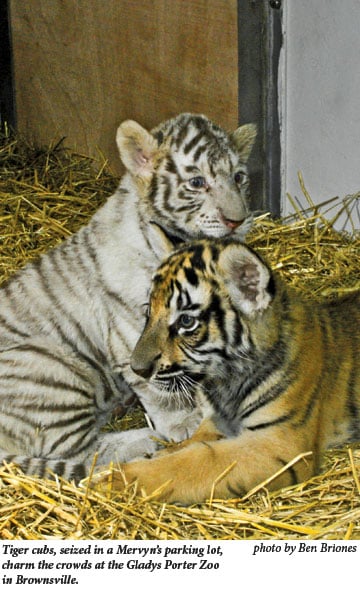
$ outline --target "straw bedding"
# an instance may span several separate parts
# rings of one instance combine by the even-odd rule
[[[241,499],[221,501],[214,498],[203,504],[185,508],[160,503],[150,498],[136,498],[131,489],[115,497],[76,487],[68,482],[57,479],[53,481],[24,476],[13,464],[0,468],[0,539],[142,539],[192,540],[265,539],[360,539],[360,444],[326,453],[322,474],[297,486],[270,493],[261,487]],[[117,181],[107,168],[103,159],[99,168],[89,159],[64,149],[61,144],[41,150],[24,141],[3,134],[0,140],[0,281],[3,281],[30,259],[47,250],[86,222],[97,208],[115,188]],[[294,205],[294,217],[275,221],[267,215],[258,216],[254,230],[248,240],[288,282],[306,294],[321,298],[359,288],[360,239],[353,222],[359,203],[359,195],[350,196],[340,202],[335,199],[320,207],[315,207],[300,178],[303,188],[305,210],[291,199]],[[143,418],[141,411],[137,410],[121,419],[117,418],[108,426],[116,428],[140,426]],[[338,232],[333,228],[339,213],[345,214],[352,229],[351,233]],[[335,207],[335,218],[327,218],[327,210]]]

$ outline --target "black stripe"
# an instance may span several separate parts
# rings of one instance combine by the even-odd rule
[[[290,373],[295,370],[286,365],[288,354],[288,338],[284,330],[288,325],[289,321],[288,316],[287,296],[282,298],[282,318],[279,324],[278,340],[262,356],[258,356],[258,352],[250,337],[250,348],[248,352],[249,359],[244,368],[249,365],[254,364],[255,368],[247,373],[247,377],[243,378],[236,394],[238,406],[275,372],[279,372],[283,371],[289,374],[287,381],[283,380],[281,384],[275,384],[275,392],[280,393],[285,390],[292,380],[296,378],[295,372],[290,379]],[[270,399],[273,395],[269,389]],[[294,364],[297,365],[297,360],[294,360]],[[238,417],[242,418],[241,413]]]
[[[36,473],[40,478],[44,478],[46,473],[47,465],[47,458],[37,457],[35,458],[36,462]],[[29,467],[31,467],[31,462],[30,460]]]
[[[173,233],[166,230],[163,225],[159,224],[154,221],[150,221],[149,224],[154,224],[161,229],[166,237],[169,238],[170,242],[175,246],[177,246],[183,243],[184,242],[184,238],[182,237],[178,237]],[[153,280],[156,281],[157,279],[157,275],[155,275]],[[149,244],[148,246],[150,248],[152,252],[153,251]]]
[[[157,173],[153,173],[152,178],[150,183],[148,196],[150,201],[153,208],[156,208],[155,203],[155,199],[157,195],[158,191],[158,184]]]
[[[16,456],[17,455],[12,454],[10,455],[1,456],[3,457],[0,459],[3,464],[6,462],[9,463],[13,463]]]
[[[185,267],[184,268],[184,273],[189,283],[193,286],[197,287],[199,283],[199,279],[197,275],[195,270],[193,268]]]
[[[16,335],[22,338],[27,338],[31,335],[27,332],[21,331],[19,328],[9,323],[5,316],[6,315],[0,315],[0,324],[8,330],[11,334]]]
[[[177,149],[179,149],[181,145],[186,137],[189,129],[189,126],[191,122],[191,118],[187,118],[178,122],[178,130],[177,134],[173,138],[172,143],[175,143]],[[170,133],[169,131],[169,135],[171,135]]]
[[[38,429],[39,425],[36,412],[32,410],[32,415],[28,409],[26,413],[19,414],[17,411],[18,405],[13,406],[9,403],[9,408],[1,407],[0,414],[7,416],[11,420],[16,418],[17,424],[21,423],[29,427],[34,430]],[[7,431],[13,439],[15,435],[12,430]],[[23,442],[23,438],[19,435],[17,438],[21,445]],[[6,427],[1,423],[1,429],[6,432]],[[8,396],[8,399],[11,400],[13,396]]]
[[[291,378],[283,377],[281,381],[271,387],[264,393],[255,401],[249,405],[239,414],[239,418],[242,420],[246,419],[259,409],[270,403],[278,398],[280,394],[284,392],[288,387],[292,380],[295,379],[295,375]]]
[[[225,326],[225,311],[222,307],[221,299],[217,294],[213,292],[212,296],[211,303],[208,309],[214,317],[218,327],[223,337],[225,348],[228,344],[228,335]]]
[[[332,364],[332,353],[329,348],[329,338],[327,330],[328,321],[319,313],[314,316],[314,309],[312,309],[312,315],[309,314],[308,325],[314,328],[315,324],[319,325],[321,332],[321,347],[319,350],[323,356],[323,361],[320,373],[314,389],[308,400],[307,404],[303,407],[304,411],[301,417],[294,425],[295,429],[304,426],[308,421],[313,413],[314,409],[318,404],[321,393],[321,389],[323,385],[323,378],[327,378],[329,372],[332,372],[332,377],[336,380],[340,365],[336,365]],[[303,322],[304,331],[306,330],[307,324]],[[317,322],[316,320],[316,316],[318,316]],[[301,360],[296,357],[296,359]]]
[[[295,485],[299,483],[297,475],[294,467],[293,466],[289,466],[286,471],[289,475],[291,480],[291,485]],[[288,461],[286,461],[279,457],[278,457],[275,459],[283,465],[281,466],[285,466],[286,465]]]
[[[68,335],[66,335],[61,326],[60,323],[65,320],[75,329],[76,333],[75,339],[76,341],[76,352],[78,347],[78,341],[82,342],[89,352],[101,362],[105,362],[106,358],[99,348],[94,345],[92,341],[87,335],[78,322],[62,305],[60,296],[56,296],[50,287],[46,276],[43,272],[43,263],[41,260],[33,271],[38,273],[38,280],[43,292],[49,298],[51,305],[51,310],[56,312],[56,319],[51,319],[49,313],[46,317],[65,343],[72,345]],[[70,283],[66,281],[66,277],[62,271],[62,269],[58,262],[58,253],[53,253],[52,257],[56,271],[61,279],[61,283],[68,289],[70,296],[73,296],[75,292],[74,287]],[[83,302],[79,302],[79,307],[83,306]]]
[[[153,134],[153,135],[157,142],[159,147],[163,142],[164,140],[164,135],[162,131],[158,131]]]
[[[171,182],[169,178],[163,178],[161,189],[163,190],[162,196],[164,208],[170,212],[171,212],[172,208],[169,204],[169,199],[171,198],[172,192],[172,186]]]
[[[211,175],[215,180],[216,176],[216,168],[213,166],[217,167],[218,162],[221,157],[221,152],[216,152],[214,157],[214,151],[213,153],[214,148],[212,148],[212,152],[209,152],[208,159],[208,164],[210,171]]]
[[[53,443],[49,450],[49,454],[53,453],[57,448],[65,442],[71,447],[67,450],[62,452],[61,455],[65,458],[70,458],[76,454],[94,446],[97,436],[96,431],[94,432],[95,419],[90,418],[87,422],[79,424],[77,428],[70,431],[65,431],[62,436],[58,437]],[[91,435],[90,439],[86,439]],[[75,440],[71,440],[75,437]]]
[[[80,372],[75,368],[74,361],[70,359],[70,364],[65,360],[64,356],[59,357],[59,356],[52,353],[45,348],[44,347],[36,346],[30,343],[24,343],[20,346],[16,346],[7,348],[2,352],[6,353],[11,351],[22,352],[30,352],[50,359],[55,362],[57,362],[68,369],[71,373],[75,373],[82,381],[88,385],[88,379]],[[8,359],[3,360],[0,352],[0,363],[6,364],[7,363],[13,365],[13,361],[9,361]]]
[[[83,267],[83,272],[89,272],[89,267],[84,262],[81,257],[81,253],[84,253],[87,259],[89,259],[92,263],[92,269],[91,273],[92,285],[94,285],[94,277],[97,281],[100,286],[104,284],[101,275],[101,269],[99,265],[97,253],[97,248],[93,246],[93,241],[90,235],[90,229],[91,228],[87,227],[83,229],[82,228],[81,232],[83,240],[80,240],[80,244],[77,250],[77,258],[80,259],[81,263]],[[70,240],[77,240],[77,237],[73,236]],[[92,228],[96,229],[94,223]],[[73,260],[71,264],[73,266]]]
[[[197,173],[199,172],[199,168],[196,166],[194,166],[188,165],[184,167],[184,169],[185,171],[190,174]]]
[[[212,318],[214,319],[220,331],[220,336],[222,337],[225,350],[228,343],[228,336],[227,332],[225,328],[225,312],[222,306],[221,300],[219,296],[214,292],[211,297],[211,301],[208,307],[200,313],[199,317],[202,322],[209,324]]]
[[[210,247],[211,254],[212,260],[215,263],[217,263],[219,256],[220,252],[219,248],[215,244],[211,244]]]
[[[357,392],[356,383],[358,376],[357,356],[355,348],[355,343],[353,340],[352,357],[352,366],[349,378],[348,378],[346,407],[350,417],[351,422],[350,427],[350,441],[360,441],[360,403]]]
[[[243,327],[237,311],[232,307],[234,316],[235,317],[232,329],[232,337],[233,341],[232,342],[235,347],[239,347],[242,343],[242,341]]]
[[[167,172],[168,172],[177,176],[178,182],[179,183],[182,179],[177,168],[177,166],[175,162],[171,156],[168,156],[166,160],[165,168]]]
[[[23,438],[22,432],[16,433],[16,431],[12,428],[7,427],[4,423],[0,421],[0,430],[5,433],[3,437],[7,437],[12,440],[12,442],[16,441],[19,445],[19,447],[21,447],[24,441],[24,436]],[[6,416],[14,417],[12,413],[7,414],[3,409],[0,411],[0,415],[2,413]]]
[[[82,407],[76,410],[73,406],[73,415],[69,417],[64,416],[65,411],[59,411],[62,418],[59,418],[55,421],[51,423],[45,425],[46,431],[51,430],[55,430],[65,428],[68,430],[68,435],[70,432],[70,426],[75,425],[82,423],[81,427],[85,429],[85,423],[87,423],[87,427],[91,430],[96,423],[96,419],[94,415],[94,410],[90,410],[94,407],[88,406],[90,407]],[[56,413],[56,410],[48,412],[52,414]]]
[[[100,348],[94,344],[92,340],[85,332],[77,319],[70,315],[67,309],[62,307],[61,299],[53,293],[48,284],[47,279],[44,275],[40,265],[39,273],[42,280],[43,288],[51,300],[53,304],[52,308],[59,307],[63,314],[66,315],[66,319],[73,325],[77,333],[76,339],[81,340],[84,344],[89,349],[92,356],[101,362],[105,362],[106,358],[105,354],[101,352]],[[67,264],[63,265],[59,263],[60,253],[54,253],[53,258],[56,270],[61,279],[61,283],[68,289],[69,293],[73,296],[76,291],[76,287],[68,279],[62,268],[64,265],[66,270],[69,266]],[[79,309],[84,306],[84,299],[77,298],[79,299]],[[66,335],[64,339],[68,339]]]
[[[202,154],[205,153],[208,148],[208,144],[203,144],[203,145],[198,147],[195,152],[193,158],[194,161],[197,162]],[[212,174],[214,178],[215,177],[215,173],[213,172]],[[211,170],[211,163],[210,165],[209,164]]]
[[[201,131],[197,133],[196,133],[194,137],[188,142],[186,144],[183,149],[184,154],[186,155],[190,153],[193,148],[197,145],[204,135],[202,131]]]
[[[37,386],[51,388],[51,390],[61,390],[76,393],[81,395],[85,397],[90,400],[93,400],[94,394],[89,393],[83,389],[65,382],[53,379],[42,379],[40,380],[30,376],[31,375],[21,375],[16,373],[14,374],[7,374],[1,375],[1,381],[14,381],[15,383],[19,381],[23,382],[27,382],[33,384]],[[6,395],[6,389],[0,390],[0,395],[2,392],[5,397]],[[52,404],[48,407],[50,411],[55,406]],[[30,390],[25,390],[25,394],[28,395]],[[36,394],[38,393],[36,390]]]
[[[26,308],[25,312],[21,302],[19,305],[19,287],[21,292],[26,296],[25,300],[28,296],[28,293],[22,279],[19,275],[15,274],[13,278],[9,280],[8,285],[2,288],[8,301],[7,310],[11,312],[17,325],[20,319],[25,317],[25,323],[20,324],[27,326],[28,312]],[[31,267],[39,262],[38,260],[28,266]],[[32,325],[33,325],[35,318],[32,314]],[[23,337],[29,337],[26,333]],[[42,324],[38,318],[37,322]],[[15,285],[11,285],[14,281]],[[22,273],[21,271],[18,273]]]
[[[67,463],[63,460],[58,460],[51,469],[56,475],[63,476],[64,473],[66,468]]]
[[[25,474],[26,473],[27,473],[29,469],[31,461],[31,457],[26,457],[21,460],[21,468]],[[16,460],[16,457],[13,458]]]
[[[183,304],[183,310],[188,310],[191,308],[192,308],[191,298],[189,293],[187,289],[182,292],[182,296],[185,297],[185,301]]]
[[[112,302],[121,306],[122,308],[132,319],[135,318],[135,313],[132,306],[131,306],[117,293],[106,287],[106,284],[103,284],[103,289],[102,291],[110,298]]]
[[[149,230],[147,221],[146,224],[140,216],[139,217],[138,223],[144,240],[146,244],[147,250],[151,256],[153,253],[153,248],[148,238],[148,234]],[[152,223],[151,220],[150,223]]]
[[[200,243],[197,244],[192,246],[188,246],[188,250],[191,255],[191,262],[193,267],[201,271],[205,271],[206,269],[206,265],[204,259],[203,260],[204,245]]]
[[[186,213],[186,219],[187,223],[191,218],[191,215],[199,211],[201,204],[197,199],[190,196],[190,195],[183,192],[179,192],[177,197],[183,200],[187,201],[178,205],[174,210],[175,213]]]
[[[127,356],[130,356],[133,348],[130,347],[126,339],[124,334],[116,327],[116,335],[112,338],[109,337],[107,345],[107,349],[111,363],[117,365],[118,363],[117,361],[119,357],[119,353],[117,349],[112,347],[112,339],[114,339],[114,343],[116,344],[116,337],[120,338],[123,344],[127,354]],[[112,323],[111,328],[112,332],[114,332],[115,328]],[[145,319],[144,324],[145,326]]]
[[[39,395],[30,398],[28,393],[25,401],[24,399],[24,395],[20,389],[19,395],[11,394],[3,393],[3,399],[12,402],[12,412],[6,412],[6,409],[0,409],[0,414],[7,414],[7,416],[16,418],[20,421],[23,417],[23,414],[30,411],[38,416],[42,413],[46,415],[54,414],[65,415],[68,413],[72,413],[82,411],[92,412],[94,409],[94,403],[80,404],[78,399],[76,399],[76,403],[70,404],[50,404],[52,398],[46,397],[44,398],[45,404]],[[54,427],[58,427],[59,421],[54,423]],[[22,415],[17,411],[23,411]],[[35,427],[36,425],[37,422],[33,422]],[[30,420],[27,423],[32,424]],[[70,399],[74,402],[74,398]]]
[[[176,278],[174,281],[173,279],[174,284],[177,289],[178,293],[178,295],[176,303],[177,310],[179,311],[181,310],[183,305],[182,298],[182,287],[180,283]]]
[[[238,483],[234,484],[237,486],[235,487],[234,487],[228,483],[227,482],[226,486],[231,495],[235,498],[244,496],[246,492],[245,488]]]
[[[286,422],[292,419],[296,413],[296,409],[294,409],[286,413],[279,417],[270,421],[260,423],[256,425],[252,426],[246,426],[246,429],[253,431],[260,430],[258,429],[263,429]]]
[[[168,308],[170,307],[171,302],[175,289],[174,281],[172,278],[169,283],[169,293],[167,297],[166,298],[165,307]],[[154,281],[158,282],[159,281],[155,278],[154,277]],[[161,283],[162,283],[161,279],[160,282]]]
[[[86,468],[84,464],[79,463],[72,466],[72,467],[68,477],[69,480],[74,479],[76,483],[77,482],[85,478],[87,474],[87,472]]]
[[[214,349],[208,350],[199,350],[198,346],[204,344],[208,341],[208,332],[205,328],[202,338],[197,341],[196,348],[189,347],[183,339],[180,343],[180,346],[185,355],[195,364],[201,364],[203,368],[210,362],[202,360],[200,361],[196,360],[195,356],[199,355],[201,357],[210,356],[214,354]],[[202,374],[202,377],[205,377],[205,374]]]
[[[91,260],[93,264],[92,279],[96,277],[99,287],[98,294],[103,293],[107,294],[111,300],[121,305],[123,309],[129,313],[132,318],[137,316],[136,312],[131,309],[131,308],[119,295],[108,289],[101,275],[101,269],[98,260],[97,254],[90,237],[90,227],[86,227],[69,239],[68,243],[77,246],[80,251],[85,251],[86,258]],[[90,357],[79,349],[77,343],[77,339],[71,340],[66,336],[57,322],[53,321],[52,323],[58,334],[64,343],[72,348],[75,353],[95,370],[100,378],[104,391],[105,397],[110,397],[113,392],[113,388],[106,373],[107,358],[96,345],[97,356]],[[129,349],[127,344],[123,336],[120,336],[125,347]],[[84,271],[89,272],[88,268],[81,259]],[[67,244],[63,244],[61,248],[66,251]],[[148,247],[150,246],[146,236],[144,236]],[[77,253],[77,259],[80,260],[79,250]]]
[[[192,117],[190,115],[189,118],[179,123],[179,127],[180,127],[177,133],[175,140],[176,149],[179,150],[181,148],[183,152],[186,146],[187,145],[183,146],[183,145],[188,137],[189,131],[191,135],[191,126],[194,126],[194,122]]]

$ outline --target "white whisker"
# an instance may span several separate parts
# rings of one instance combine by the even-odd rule
[[[170,409],[177,408],[177,409],[188,408],[192,408],[195,406],[194,399],[194,389],[199,384],[188,375],[179,370],[175,373],[167,376],[163,373],[156,376],[153,382],[160,391],[159,399],[159,403]]]

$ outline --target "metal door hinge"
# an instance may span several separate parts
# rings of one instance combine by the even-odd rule
[[[269,0],[269,4],[271,8],[276,9],[280,9],[282,6],[282,1],[280,0]]]

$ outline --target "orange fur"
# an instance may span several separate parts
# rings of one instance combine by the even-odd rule
[[[204,501],[212,495],[217,498],[229,498],[242,495],[260,483],[264,479],[273,475],[283,467],[273,456],[277,454],[287,455],[289,462],[302,453],[303,445],[293,444],[290,450],[286,431],[277,432],[275,436],[264,432],[257,434],[247,432],[235,439],[224,439],[213,441],[188,440],[189,444],[178,451],[162,455],[152,459],[123,464],[120,470],[113,471],[109,478],[113,490],[121,491],[127,485],[137,481],[137,493],[154,494],[159,501],[178,502],[186,505]],[[304,480],[313,474],[313,461],[311,457],[301,458],[296,465],[297,473]],[[276,489],[293,483],[286,470],[267,485],[268,489]],[[107,487],[108,477],[101,475],[101,479],[95,476],[94,482],[98,486]]]
[[[277,280],[273,281],[271,272],[258,256],[242,244],[227,241],[209,242],[202,241],[177,251],[160,267],[155,278],[150,303],[150,317],[133,355],[133,367],[155,383],[168,375],[172,382],[181,377],[181,372],[203,374],[202,383],[213,411],[190,439],[157,454],[154,458],[124,464],[111,475],[113,489],[122,490],[126,484],[137,481],[137,490],[151,494],[159,490],[157,497],[161,500],[186,504],[204,501],[211,496],[226,498],[240,496],[264,482],[270,490],[305,480],[318,471],[323,451],[330,446],[360,439],[360,376],[358,366],[360,351],[360,295],[356,294],[325,304],[311,302],[296,294]],[[101,487],[107,482],[107,474],[101,474],[95,477],[95,484]],[[188,306],[181,306],[183,292]],[[190,296],[197,308],[189,308]]]

